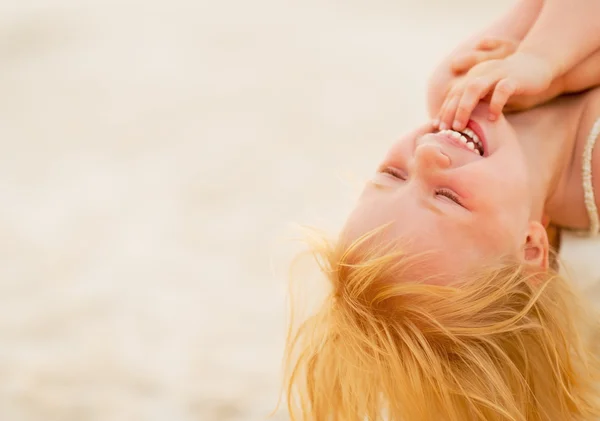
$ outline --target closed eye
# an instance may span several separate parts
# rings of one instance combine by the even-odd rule
[[[447,198],[456,204],[466,209],[459,197],[452,191],[447,189],[435,189],[435,196],[442,196]],[[408,179],[407,173],[397,168],[393,167],[385,167],[380,169],[380,173],[388,174],[397,179],[404,181]]]
[[[462,207],[464,207],[464,206],[458,196],[453,192],[449,190],[445,189],[437,189],[435,192],[436,195],[442,196],[446,197],[458,205]]]
[[[408,177],[406,173],[405,172],[393,167],[385,167],[380,170],[380,172],[388,174],[392,176],[401,180],[406,181]]]

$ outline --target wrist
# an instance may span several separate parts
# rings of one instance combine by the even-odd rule
[[[546,54],[538,48],[521,44],[515,53],[516,54],[521,54],[534,60],[547,69],[550,80],[555,80],[563,75],[568,69],[565,69],[564,63],[560,60],[553,58],[552,54]]]
[[[518,51],[511,56],[511,60],[515,65],[521,69],[526,69],[529,74],[530,82],[538,86],[538,90],[544,90],[549,87],[552,83],[563,75],[559,70],[560,69],[544,56],[537,53],[525,51]]]

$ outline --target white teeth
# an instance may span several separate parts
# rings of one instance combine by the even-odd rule
[[[470,128],[466,128],[462,131],[466,134],[472,137],[474,137],[474,133]]]
[[[469,128],[465,128],[465,129],[463,132],[472,138],[477,144],[481,144],[481,142],[479,138],[475,132]]]
[[[482,155],[480,151],[475,146],[476,143],[479,147],[482,147],[482,143],[474,132],[470,129],[466,128],[463,133],[472,138],[473,141],[470,141],[466,136],[459,132],[452,130],[448,129],[439,131],[439,133],[450,137],[461,142],[461,143],[466,145],[468,149],[476,153],[480,156]]]

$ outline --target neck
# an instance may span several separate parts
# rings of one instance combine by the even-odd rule
[[[572,98],[562,98],[551,103],[528,111],[508,115],[507,120],[513,127],[523,148],[530,172],[530,190],[532,194],[532,211],[530,216],[531,220],[541,221],[544,215],[552,216],[552,211],[555,203],[561,204],[559,197],[562,188],[567,182],[575,144],[578,121],[578,113],[576,113]]]

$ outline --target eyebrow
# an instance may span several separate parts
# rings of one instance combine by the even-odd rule
[[[446,216],[447,214],[440,208],[436,206],[432,203],[429,201],[425,199],[424,198],[421,202],[425,208],[440,216]]]
[[[368,184],[369,184],[373,187],[379,190],[391,190],[394,188],[391,186],[378,183],[373,180],[368,180]]]

